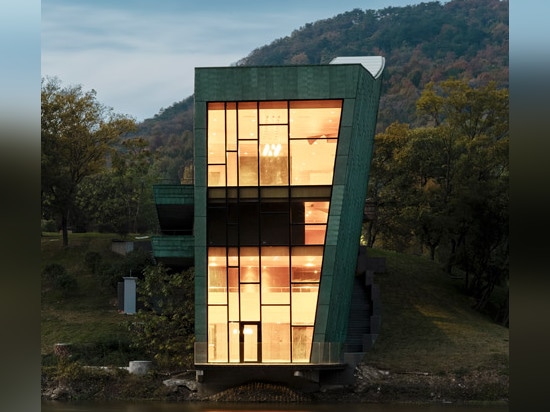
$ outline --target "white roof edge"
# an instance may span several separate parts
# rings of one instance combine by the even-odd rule
[[[372,76],[376,79],[381,75],[384,69],[385,63],[385,58],[381,56],[344,56],[335,58],[328,64],[361,64],[364,68],[370,72]]]

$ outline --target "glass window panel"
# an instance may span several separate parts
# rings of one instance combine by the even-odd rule
[[[256,141],[240,141],[239,144],[238,158],[239,176],[239,186],[252,186],[258,184],[258,149]]]
[[[228,268],[228,296],[229,316],[229,320],[234,321],[239,321],[239,268]]]
[[[240,247],[240,272],[241,282],[259,282],[259,249],[256,247]]]
[[[292,362],[310,362],[310,357],[311,349],[313,338],[313,327],[292,327]]]
[[[290,138],[338,137],[342,103],[342,100],[319,100],[315,101],[290,101]]]
[[[290,303],[290,264],[288,247],[262,247],[261,267],[262,301],[263,304],[286,304]]]
[[[228,266],[237,267],[239,264],[239,253],[237,248],[236,247],[232,247],[228,249]]]
[[[240,362],[240,329],[239,331],[240,326],[239,322],[229,322],[229,362]]]
[[[223,266],[223,267],[227,266],[226,261],[227,263],[226,254],[226,248],[224,247],[209,247],[208,250],[208,260],[209,266]]]
[[[321,272],[323,256],[323,246],[306,247],[302,246],[303,247],[293,247],[291,259],[292,261],[292,269],[291,278],[292,282],[319,282]]]
[[[290,304],[290,280],[289,269],[288,267],[270,266],[271,267],[262,266],[261,284],[262,286],[262,304]]]
[[[280,199],[284,199],[285,203],[289,196],[288,187],[263,187],[259,190],[261,191],[260,196],[262,200],[276,199],[282,203]]]
[[[257,139],[257,115],[258,115],[256,102],[238,102],[238,139]]]
[[[260,111],[259,116],[260,124],[284,124],[288,123],[288,116],[287,101],[268,101],[259,103]]]
[[[305,243],[305,226],[303,225],[292,225],[291,230],[291,243],[293,246],[296,245],[304,245]]]
[[[226,208],[219,204],[211,202],[207,209],[208,223],[207,233],[209,245],[224,245],[226,241],[226,219],[227,212]]]
[[[208,108],[208,122],[207,126],[208,148],[208,164],[216,163],[221,164],[225,163],[225,112],[223,103],[209,103]]]
[[[332,185],[333,172],[336,152],[336,139],[316,139],[314,140],[291,140],[290,145],[290,152],[291,160],[290,165],[291,185]]]
[[[305,233],[304,244],[309,245],[323,245],[325,240],[326,229],[326,225],[305,225]]]
[[[262,306],[262,362],[290,362],[290,306]]]
[[[208,306],[208,362],[228,362],[228,337],[227,326],[228,328],[227,319],[227,306]]]
[[[239,220],[239,239],[241,245],[258,245],[259,239],[259,207],[258,203],[249,202],[251,203],[242,202],[240,203]]]
[[[212,187],[213,186],[225,186],[225,165],[208,165],[208,186]]]
[[[208,196],[209,202],[214,199],[218,201],[218,203],[224,203],[225,201],[226,196],[226,192],[225,188],[209,188],[208,191]]]
[[[238,204],[234,201],[230,201],[228,204],[228,213],[227,217],[228,223],[232,223],[237,224],[238,222]]]
[[[261,241],[263,245],[288,245],[289,241],[289,213],[263,213],[260,220],[261,230]]]
[[[240,295],[241,313],[240,315],[241,321],[260,321],[260,285],[258,284],[245,283],[240,285]]]
[[[259,324],[242,324],[243,344],[243,362],[258,362],[259,358],[258,354],[259,352]]]
[[[238,246],[239,244],[239,237],[238,239],[239,233],[238,234],[239,228],[240,227],[236,224],[228,224],[227,227],[227,245],[230,246]]]
[[[320,200],[324,199],[328,200],[331,196],[332,188],[330,185],[325,185],[323,186],[315,186],[311,187],[305,186],[297,186],[291,188],[291,197],[294,199],[305,199]]]
[[[260,186],[267,186],[288,185],[288,129],[286,125],[284,126],[261,126],[260,129]]]
[[[226,261],[226,249],[222,247],[210,247],[208,250],[208,304],[223,304],[227,303],[227,276],[226,272],[227,268]]]
[[[305,223],[327,223],[328,219],[329,207],[330,201],[320,201],[316,202],[304,202],[304,219]]]
[[[304,284],[296,283],[292,285],[292,325],[314,325],[315,317],[317,302],[319,284]]]
[[[225,267],[215,266],[209,266],[208,271],[208,304],[227,304],[227,276]]]
[[[227,150],[237,150],[237,119],[236,102],[227,102],[226,105],[226,138]]]
[[[237,152],[227,152],[227,186],[237,186],[238,184],[237,177],[238,173],[237,168]]]

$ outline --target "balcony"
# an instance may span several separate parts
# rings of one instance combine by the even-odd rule
[[[153,254],[156,260],[168,266],[187,267],[192,266],[194,261],[194,236],[190,235],[173,235],[169,236],[154,236],[152,239],[152,244]]]
[[[153,185],[154,196],[160,228],[163,235],[192,235],[193,231],[194,203],[194,186],[190,185],[174,185]]]

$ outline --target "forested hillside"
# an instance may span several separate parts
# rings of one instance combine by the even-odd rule
[[[403,7],[390,7],[379,10],[352,10],[324,20],[308,23],[286,36],[254,50],[235,64],[239,66],[325,64],[337,56],[380,55],[385,57],[386,63],[369,184],[368,201],[376,212],[364,227],[363,239],[367,245],[427,255],[444,265],[449,275],[464,278],[464,287],[475,300],[477,309],[490,311],[497,321],[508,323],[508,293],[497,298],[497,289],[507,290],[508,272],[508,34],[508,1],[492,0],[453,0],[443,4],[431,2]],[[138,134],[151,142],[163,160],[157,169],[165,179],[181,179],[185,166],[192,164],[192,96],[169,107],[141,124]]]
[[[431,81],[437,82],[451,78],[467,80],[473,87],[486,85],[490,81],[495,81],[498,87],[508,87],[508,1],[494,0],[453,0],[444,4],[430,2],[404,7],[390,7],[379,10],[352,10],[327,19],[307,24],[283,38],[277,39],[268,45],[260,46],[235,64],[240,65],[281,65],[326,63],[338,56],[367,55],[380,55],[386,57],[386,67],[378,120],[378,132],[382,131],[395,120],[417,126],[415,104],[426,84]],[[153,149],[166,145],[179,144],[174,137],[192,139],[192,134],[183,132],[193,132],[192,95],[162,110],[152,118],[141,123],[137,135],[145,138],[151,142]],[[175,149],[185,157],[183,164],[192,161],[192,143],[185,144],[187,150]],[[170,152],[169,147],[164,147],[164,152]]]
[[[477,309],[491,313],[501,324],[508,324],[509,194],[508,1],[490,0],[453,0],[443,4],[432,2],[403,7],[389,7],[378,11],[356,9],[331,18],[308,24],[285,37],[258,48],[234,64],[239,65],[280,65],[328,63],[337,56],[380,55],[387,58],[366,201],[372,211],[363,228],[362,240],[367,246],[426,256],[442,265],[450,277],[463,279],[464,289],[474,300]],[[84,93],[81,88],[62,88],[56,81],[42,83],[42,227],[55,231],[63,228],[63,242],[68,245],[67,230],[115,232],[122,236],[132,233],[159,233],[152,190],[155,183],[193,183],[193,96],[186,97],[136,126],[133,120],[115,116],[109,123],[101,122],[102,106],[95,99],[95,92]],[[94,128],[78,121],[96,113]],[[103,165],[107,153],[111,153],[109,165]],[[74,157],[73,153],[83,151],[87,156]]]

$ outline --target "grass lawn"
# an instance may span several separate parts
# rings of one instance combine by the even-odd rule
[[[386,258],[387,273],[376,274],[375,281],[380,285],[382,305],[382,323],[381,332],[372,351],[366,354],[367,362],[380,368],[396,371],[439,373],[453,372],[458,373],[469,371],[490,369],[508,373],[509,329],[496,324],[489,318],[472,309],[473,300],[460,292],[461,281],[451,279],[437,264],[424,257],[413,256],[378,250],[369,250],[370,256],[382,256]]]
[[[43,283],[41,307],[41,352],[43,356],[51,355],[55,343],[70,343],[81,348],[92,348],[102,360],[125,367],[126,357],[120,351],[125,351],[131,341],[126,325],[131,318],[127,315],[119,313],[116,304],[116,290],[102,284],[100,277],[87,268],[84,260],[86,253],[91,251],[101,253],[103,262],[108,263],[124,259],[110,251],[111,240],[117,235],[109,234],[69,234],[69,248],[63,248],[61,236],[57,234],[46,234],[42,236],[42,268],[51,263],[58,263],[62,265],[77,279],[78,287],[74,293],[66,294],[54,289]]]

